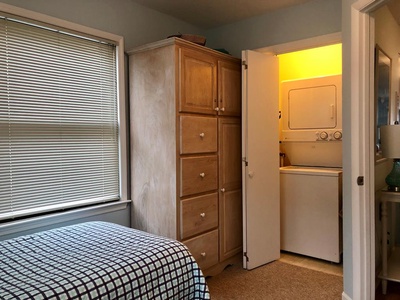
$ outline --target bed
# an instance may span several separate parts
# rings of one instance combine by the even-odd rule
[[[208,288],[204,277],[198,265],[186,247],[180,242],[107,222],[88,222],[80,224],[53,229],[0,242],[0,299],[139,299],[210,299]]]

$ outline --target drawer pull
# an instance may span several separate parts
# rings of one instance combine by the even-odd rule
[[[221,188],[220,190],[223,194],[225,192],[225,188]]]
[[[205,217],[205,213],[201,213],[200,215],[202,219],[203,218]]]
[[[199,137],[200,136],[202,138],[206,137],[205,136],[205,134],[204,133],[200,133]]]
[[[206,253],[204,252],[203,252],[199,254],[203,257],[206,257]]]
[[[199,176],[203,178],[205,177],[205,173],[200,173]]]

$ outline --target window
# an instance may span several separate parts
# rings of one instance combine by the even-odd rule
[[[18,217],[115,200],[126,199],[125,191],[124,158],[125,160],[124,120],[119,117],[123,114],[123,88],[119,79],[123,73],[120,47],[123,39],[119,37],[113,38],[118,42],[54,26],[0,13],[0,221]],[[49,17],[50,21],[58,20]]]

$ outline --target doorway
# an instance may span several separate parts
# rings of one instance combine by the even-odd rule
[[[342,298],[347,300],[354,299],[374,299],[375,287],[375,251],[374,222],[375,176],[374,172],[375,158],[375,150],[372,143],[374,128],[374,110],[370,105],[372,97],[373,77],[372,73],[374,56],[373,50],[375,37],[371,18],[369,14],[387,1],[383,0],[342,0],[342,33],[336,35],[336,39],[328,35],[327,39],[307,40],[258,49],[268,53],[279,54],[343,41],[343,118],[345,130],[343,160],[345,177],[343,182],[344,194],[344,243],[345,247],[343,264],[344,270],[344,290]]]
[[[377,82],[375,96],[372,100],[372,104],[375,108],[375,113],[376,117],[374,126],[378,132],[380,125],[392,124],[396,121],[399,121],[398,109],[399,81],[400,75],[399,70],[400,32],[400,25],[396,17],[400,13],[399,8],[393,0],[370,13],[374,24],[374,31],[375,49],[377,58],[376,60],[375,77]],[[392,159],[383,158],[379,148],[379,138],[376,137],[376,160],[374,168],[375,178],[375,241],[376,246],[375,261],[375,274],[377,277],[382,269],[383,260],[382,259],[382,224],[380,216],[381,190],[386,187],[385,177],[390,171],[392,167]],[[399,218],[394,217],[399,213],[394,206],[389,206],[388,214],[389,218],[388,226],[387,230],[388,234],[388,256],[389,258],[399,243],[399,234],[396,235],[396,230],[399,226]],[[382,70],[378,68],[382,63],[384,57],[388,72],[386,79],[388,84],[382,94],[381,81],[377,78],[383,78]],[[390,296],[392,291],[396,291],[396,296],[398,296],[400,285],[393,282],[389,282],[387,291]],[[377,297],[382,293],[382,288],[378,286],[376,293]],[[382,102],[385,104],[383,112],[387,113],[382,119]],[[374,135],[379,136],[377,131]],[[393,267],[397,265],[392,262]],[[379,71],[381,76],[378,76]],[[378,285],[381,283],[377,281]],[[395,236],[397,240],[394,240]]]
[[[328,35],[295,42],[256,50],[255,52],[265,54],[265,56],[282,56],[282,64],[288,57],[288,60],[293,60],[293,56],[290,57],[289,53],[296,52],[297,60],[299,60],[299,54],[301,62],[306,62],[303,57],[306,56],[311,57],[308,64],[297,69],[297,78],[288,76],[285,72],[276,72],[276,76],[278,77],[280,73],[282,77],[289,80],[293,79],[323,76],[335,74],[341,74],[341,37],[340,33]],[[245,230],[244,235],[244,248],[247,255],[251,252],[251,248],[255,248],[260,249],[260,245],[248,244],[245,235],[261,237],[259,233],[257,235],[257,230],[260,231],[260,224],[264,225],[262,219],[259,223],[255,222],[253,213],[250,218],[244,217],[244,226]],[[277,197],[278,205],[271,205],[275,208],[278,207],[278,209],[275,213],[279,215],[279,192],[274,191],[264,188],[264,192],[271,193],[263,198],[270,198]],[[274,168],[268,167],[270,168],[264,168],[266,173],[258,174],[259,177],[267,178],[276,177],[276,172],[278,172],[278,178],[279,176],[279,170],[270,170]],[[328,51],[332,51],[332,47],[337,47],[335,51],[339,53],[337,60],[333,60],[336,63],[332,63],[332,54]],[[246,195],[244,195],[244,212],[253,211],[246,206],[252,201],[248,201]],[[257,144],[263,144],[259,142],[266,138],[265,130],[261,130],[260,134],[263,136],[257,138]],[[252,177],[254,173],[249,166],[248,170],[244,169],[244,176]],[[251,226],[246,223],[246,219],[251,219],[251,224],[257,224],[257,227],[253,232]],[[321,72],[321,61],[329,62],[329,67],[327,67]],[[279,227],[279,220],[277,226],[261,227],[264,228],[272,228],[272,230],[278,230],[278,237],[280,234]],[[286,73],[292,73],[296,69],[288,63],[288,69]],[[279,157],[279,153],[275,153],[267,154],[263,152],[264,156],[275,156]],[[259,205],[257,206],[258,211],[257,216],[266,219],[265,216],[259,213]],[[254,239],[250,243],[260,242],[260,238]],[[272,109],[269,113],[268,118],[273,118]],[[310,68],[310,64],[314,64],[319,68]],[[319,56],[320,61],[318,61],[316,54],[320,50]],[[267,173],[271,171],[275,174],[272,175]],[[255,66],[249,65],[249,69],[251,69]],[[269,261],[257,260],[260,261],[264,261],[260,265]],[[244,187],[244,191],[248,191],[248,188]],[[248,158],[246,152],[244,159]],[[275,101],[279,101],[279,97],[277,97]],[[279,189],[279,183],[275,188]],[[279,84],[277,84],[277,89],[279,89]],[[243,94],[247,96],[247,91]],[[243,110],[247,112],[247,108]],[[243,127],[247,127],[245,123]],[[259,196],[259,192],[255,194]],[[243,264],[247,264],[245,260]],[[248,262],[249,257],[246,257]],[[277,137],[276,142],[277,144],[278,139]],[[244,181],[244,185],[246,185],[245,180]],[[247,179],[250,181],[253,179]],[[266,249],[267,252],[270,249]],[[271,258],[274,255],[270,255]],[[244,78],[246,79],[247,74]],[[244,53],[244,58],[246,58]],[[264,244],[269,244],[264,242]],[[251,260],[255,258],[250,258]]]
[[[341,217],[342,201],[342,117],[341,98],[342,45],[338,43],[279,55],[280,93],[280,105],[282,114],[280,136],[280,156],[284,158],[280,170],[281,246],[282,254],[300,254],[306,263],[302,266],[313,268],[318,261],[322,267],[326,261],[330,261],[336,266],[341,265],[342,243],[342,221]]]

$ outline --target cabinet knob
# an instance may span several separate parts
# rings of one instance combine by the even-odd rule
[[[225,188],[221,188],[220,191],[224,193],[225,192]]]
[[[200,133],[199,137],[200,136],[202,138],[204,138],[205,134],[204,133]]]
[[[218,112],[219,111],[219,107],[216,107],[215,110],[216,111]]]
[[[225,108],[223,107],[219,110],[223,112],[224,110],[225,112]]]
[[[203,252],[199,254],[203,257],[206,257],[206,253],[204,252]]]
[[[205,173],[200,173],[199,176],[203,178],[205,177]]]
[[[206,214],[204,213],[200,213],[201,218],[204,218]]]

